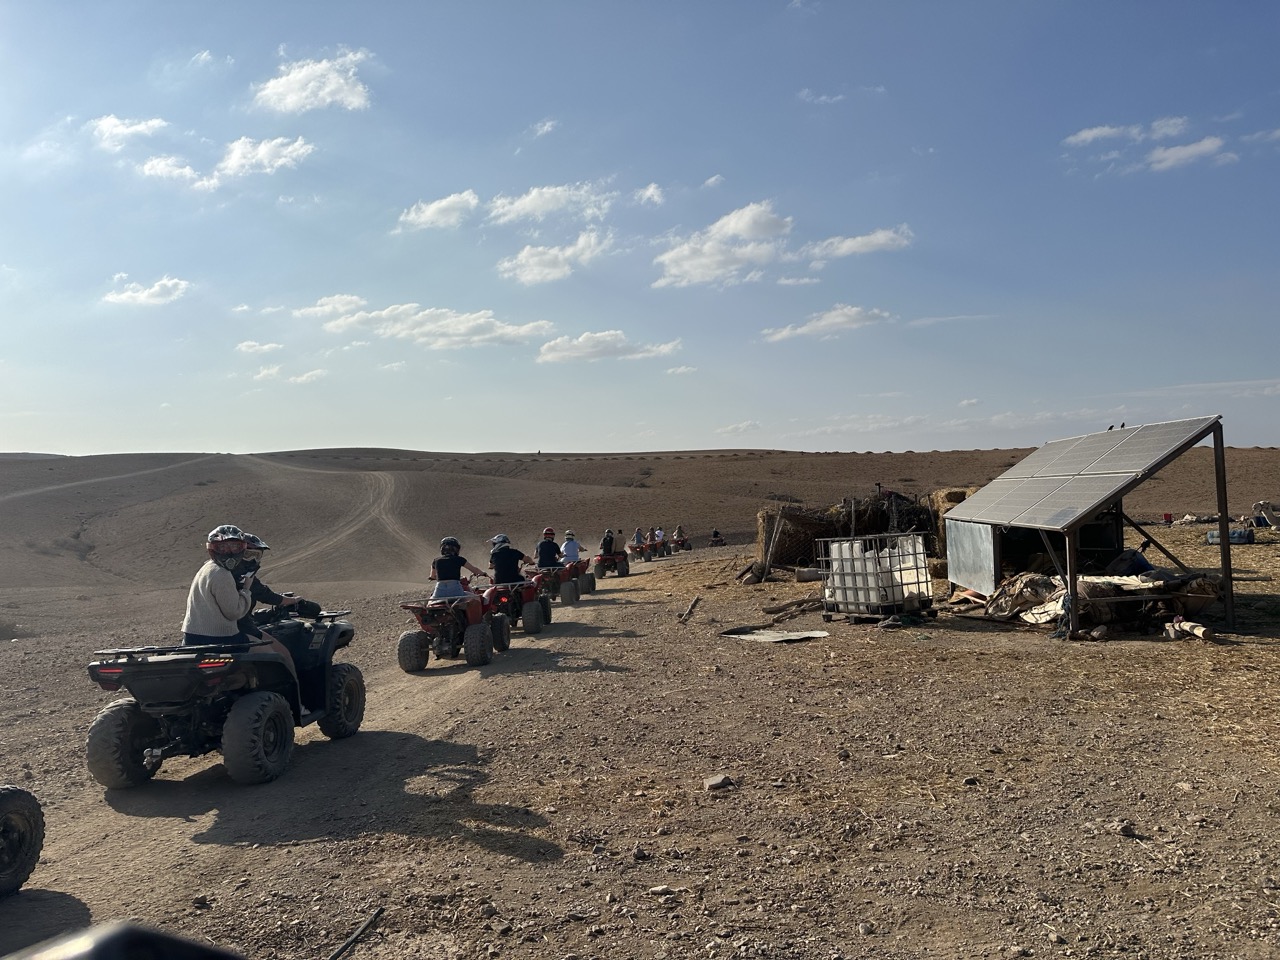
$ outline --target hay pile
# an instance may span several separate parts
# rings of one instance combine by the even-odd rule
[[[817,509],[785,504],[766,508],[757,514],[756,560],[771,566],[811,566],[817,562],[815,540],[916,532],[924,533],[926,552],[931,557],[940,556],[945,547],[941,516],[976,488],[954,488],[937,491],[922,500],[890,491],[880,491],[864,499],[850,498],[826,508]]]

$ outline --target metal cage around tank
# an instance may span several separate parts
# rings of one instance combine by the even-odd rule
[[[819,565],[824,575],[823,599],[825,611],[858,615],[881,616],[922,611],[932,607],[932,582],[928,567],[924,534],[906,533],[818,540]]]

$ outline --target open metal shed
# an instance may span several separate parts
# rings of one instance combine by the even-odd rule
[[[989,597],[1000,582],[1003,562],[1042,546],[1068,587],[1070,628],[1078,630],[1078,579],[1082,566],[1095,559],[1104,564],[1123,550],[1125,524],[1147,538],[1179,568],[1187,569],[1150,533],[1123,512],[1123,497],[1208,436],[1213,437],[1223,599],[1228,630],[1235,627],[1224,451],[1221,416],[1206,417],[1115,429],[1047,443],[945,514],[948,573],[950,581]]]

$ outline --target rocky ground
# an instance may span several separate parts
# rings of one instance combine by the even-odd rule
[[[1238,628],[1229,633],[1216,613],[1217,644],[1122,632],[1094,644],[1051,639],[1047,631],[977,620],[946,605],[946,584],[935,583],[937,617],[891,629],[804,614],[780,626],[828,635],[777,643],[722,632],[769,619],[762,609],[813,594],[815,584],[778,581],[743,587],[732,578],[750,556],[740,545],[637,565],[626,580],[611,576],[535,638],[515,630],[511,650],[479,670],[448,661],[408,675],[395,664],[411,583],[320,579],[290,584],[332,608],[348,608],[358,636],[344,655],[363,670],[370,696],[361,733],[333,743],[307,727],[284,777],[256,788],[231,783],[217,756],[167,761],[156,780],[136,790],[103,791],[84,770],[83,733],[110,695],[90,685],[83,668],[95,650],[170,632],[185,580],[127,592],[60,586],[6,588],[0,612],[15,636],[0,644],[0,776],[40,795],[49,827],[44,855],[25,890],[0,903],[0,955],[89,924],[128,919],[255,958],[328,958],[370,917],[378,918],[346,955],[355,958],[842,958],[1008,957],[1261,958],[1280,954],[1280,839],[1275,826],[1280,607],[1275,584],[1280,537],[1264,530],[1255,545],[1235,548]],[[1204,544],[1205,525],[1165,528],[1161,539],[1192,566],[1214,567],[1219,549]]]

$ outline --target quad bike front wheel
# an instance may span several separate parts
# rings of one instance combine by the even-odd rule
[[[559,598],[564,605],[569,606],[577,603],[579,596],[579,590],[576,580],[561,582],[559,589]]]
[[[41,805],[31,793],[15,786],[0,786],[0,897],[15,893],[28,879],[39,859],[45,835],[45,825]]]
[[[336,664],[331,667],[327,691],[326,714],[317,722],[321,732],[330,739],[347,738],[357,732],[363,720],[366,701],[366,689],[362,673],[356,666],[349,664]]]
[[[552,604],[551,597],[546,594],[540,594],[539,601],[542,612],[542,616],[544,625],[548,625],[552,623]]]
[[[463,643],[466,660],[469,666],[482,666],[491,663],[494,646],[492,629],[489,624],[482,622],[468,625],[463,636]]]
[[[606,573],[606,568],[604,563],[594,563],[594,576],[597,580],[605,578]]]
[[[521,616],[521,622],[524,633],[528,635],[539,634],[543,628],[542,604],[537,600],[531,600],[523,604]]]
[[[511,639],[511,622],[505,613],[494,614],[490,623],[492,635],[493,648],[501,653],[509,650]]]
[[[144,751],[160,734],[159,724],[154,718],[146,714],[132,697],[109,703],[97,716],[89,728],[86,746],[86,762],[90,773],[100,784],[109,789],[121,789],[136,786],[153,778],[160,766],[160,760],[147,764]]]
[[[277,692],[256,691],[245,695],[235,702],[228,715],[223,728],[222,745],[223,762],[230,777],[238,783],[249,784],[265,783],[277,779],[287,768],[294,748],[294,718],[288,702]]]
[[[399,666],[403,671],[411,673],[423,671],[427,665],[430,649],[430,637],[424,630],[405,631],[399,638],[397,652]]]

